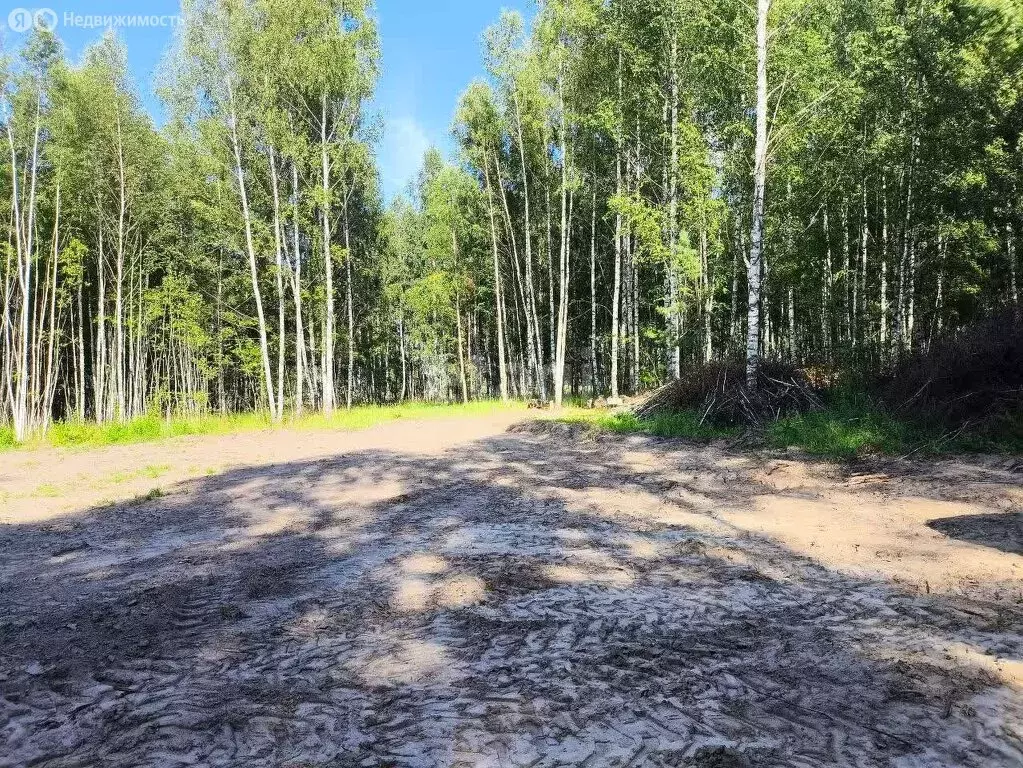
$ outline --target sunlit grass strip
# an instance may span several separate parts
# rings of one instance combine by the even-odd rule
[[[767,426],[768,443],[776,447],[794,447],[811,455],[844,459],[867,455],[903,455],[913,450],[915,445],[925,446],[931,437],[928,431],[905,422],[899,421],[879,410],[838,408],[784,418]]]
[[[647,434],[658,437],[705,439],[714,439],[726,437],[733,437],[739,434],[739,430],[717,426],[701,421],[700,414],[693,412],[685,412],[658,416],[653,418],[641,419],[630,413],[612,413],[583,410],[574,410],[555,419],[563,423],[584,425],[591,428],[595,431],[618,434]]]
[[[59,423],[52,426],[45,436],[38,437],[19,445],[14,439],[13,429],[0,428],[0,450],[25,449],[44,447],[92,447],[150,442],[186,436],[228,434],[280,429],[355,431],[394,421],[482,415],[495,412],[525,410],[525,404],[517,402],[505,404],[498,401],[477,401],[466,404],[406,403],[401,405],[361,406],[348,410],[340,410],[328,417],[320,413],[311,413],[298,418],[290,417],[275,425],[266,414],[254,413],[166,419],[158,416],[148,416],[121,423],[100,424],[90,423]]]
[[[850,458],[865,452],[888,454],[896,454],[911,444],[911,431],[907,426],[875,412],[839,409],[781,419],[768,425],[763,436],[770,447],[794,447],[817,457]],[[630,413],[611,414],[595,412],[574,413],[558,419],[565,422],[585,424],[598,431],[619,434],[646,434],[659,437],[704,440],[738,437],[742,432],[740,428],[718,426],[702,421],[700,413],[692,411],[661,415],[651,418],[641,419]]]
[[[761,437],[768,448],[794,448],[812,456],[843,460],[874,455],[883,455],[899,457],[956,453],[987,452],[1016,454],[1023,453],[1023,418],[983,435],[959,435],[933,427],[899,420],[879,409],[862,404],[840,403],[818,412],[783,418],[766,426]],[[736,437],[742,433],[742,429],[716,426],[701,421],[701,414],[693,411],[640,419],[633,414],[578,410],[570,412],[556,419],[564,423],[585,425],[597,432],[617,434],[645,434],[661,437],[701,440]]]

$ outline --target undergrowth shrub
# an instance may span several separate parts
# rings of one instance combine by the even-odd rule
[[[982,435],[1017,430],[1023,416],[1023,322],[1016,314],[1006,314],[969,327],[938,341],[928,349],[912,355],[899,362],[890,374],[880,379],[876,388],[879,398],[896,417]]]

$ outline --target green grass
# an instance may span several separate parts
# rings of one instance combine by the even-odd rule
[[[274,425],[266,414],[251,413],[230,415],[164,419],[158,416],[147,416],[126,422],[99,425],[92,423],[59,423],[52,426],[45,436],[36,437],[22,444],[17,443],[11,430],[0,427],[0,450],[29,449],[49,446],[83,448],[151,442],[183,436],[229,434],[285,428],[304,430],[333,430],[354,431],[397,420],[418,420],[456,416],[472,416],[508,410],[525,410],[523,403],[504,404],[496,401],[478,401],[465,404],[408,403],[400,405],[355,407],[351,410],[341,410],[329,417],[319,413],[306,415],[300,418],[288,417],[280,424]]]
[[[881,410],[862,401],[835,402],[823,411],[783,418],[766,426],[763,438],[769,448],[793,448],[818,457],[843,460],[872,455],[907,456],[984,452],[1018,454],[1023,453],[1023,417],[982,434],[956,434],[937,428],[898,420]],[[557,418],[564,423],[587,425],[595,431],[617,434],[646,434],[654,436],[704,440],[737,437],[743,430],[702,423],[698,412],[684,412],[642,420],[631,414],[612,414],[596,411],[580,411]]]
[[[121,484],[144,478],[157,479],[171,471],[172,465],[160,464],[162,465],[148,465],[140,469],[127,472],[120,472],[112,474],[102,482],[106,484]]]
[[[770,443],[777,447],[793,446],[812,455],[842,459],[865,455],[926,456],[979,453],[1023,454],[1023,414],[996,424],[988,424],[981,429],[958,430],[896,418],[884,411],[861,400],[843,400],[834,403],[823,411],[782,419],[768,426],[767,436]]]
[[[838,406],[822,411],[783,418],[767,426],[766,435],[768,442],[775,447],[793,447],[815,456],[846,459],[869,454],[903,455],[913,450],[919,444],[925,445],[929,437],[927,431],[894,419],[879,410]]]
[[[701,423],[700,414],[692,412],[664,415],[649,419],[640,419],[630,413],[609,413],[597,411],[579,411],[557,418],[558,422],[584,425],[598,432],[605,432],[617,434],[646,434],[658,437],[688,438],[705,440],[737,436],[740,431],[732,428],[725,428],[706,423]]]
[[[62,496],[62,490],[57,486],[53,484],[44,484],[37,487],[29,496],[33,497],[54,498]]]

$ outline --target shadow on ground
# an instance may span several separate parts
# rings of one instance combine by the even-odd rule
[[[957,516],[928,521],[928,527],[948,537],[982,545],[1013,554],[1023,554],[1023,513],[1014,512],[996,513],[997,514]]]
[[[0,766],[130,765],[359,766],[431,765],[752,766],[1018,765],[1023,762],[1021,690],[992,661],[1023,657],[1018,609],[905,593],[891,585],[834,574],[775,544],[729,528],[713,510],[747,504],[761,489],[746,475],[740,455],[636,438],[586,442],[513,433],[431,457],[373,450],[326,460],[241,469],[177,487],[167,497],[93,510],[49,524],[0,528],[0,735]]]

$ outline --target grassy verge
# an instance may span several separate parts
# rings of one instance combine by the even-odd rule
[[[556,419],[560,422],[587,426],[595,431],[619,434],[646,434],[659,437],[676,437],[709,440],[719,438],[735,437],[741,432],[737,429],[720,427],[705,423],[701,424],[700,414],[693,412],[663,415],[648,419],[640,419],[629,413],[611,413],[588,410],[573,411]]]
[[[978,453],[995,453],[1015,455],[1023,453],[1023,415],[978,427],[967,424],[960,430],[898,418],[878,408],[854,402],[834,404],[823,411],[782,419],[768,427],[768,440],[777,447],[793,446],[813,455],[843,459],[866,455],[925,456]]]
[[[150,442],[182,436],[231,434],[285,428],[305,430],[333,430],[354,431],[397,420],[421,420],[433,418],[482,415],[507,410],[524,410],[526,405],[519,403],[502,404],[496,401],[480,401],[467,404],[445,404],[411,403],[383,406],[360,406],[349,411],[342,410],[329,417],[319,413],[296,418],[286,418],[282,424],[273,424],[267,415],[257,413],[166,419],[156,416],[148,416],[117,424],[59,423],[52,426],[45,436],[38,437],[18,445],[10,428],[0,428],[0,450],[29,449],[44,447],[93,447]]]
[[[797,449],[814,456],[842,460],[872,455],[907,456],[984,452],[1017,454],[1023,453],[1023,419],[980,434],[957,434],[896,419],[882,411],[864,404],[838,403],[818,412],[783,418],[768,425],[763,436],[768,447]],[[612,414],[580,410],[557,419],[565,423],[584,424],[597,431],[618,434],[638,433],[655,436],[703,440],[737,437],[743,430],[701,423],[699,413],[693,412],[665,415],[650,419],[640,419],[630,414]]]
[[[848,459],[865,455],[904,455],[940,436],[940,432],[932,436],[925,431],[894,419],[875,409],[844,406],[835,406],[822,411],[783,418],[769,425],[766,431],[766,438],[772,447],[793,447],[811,455],[839,459]]]

